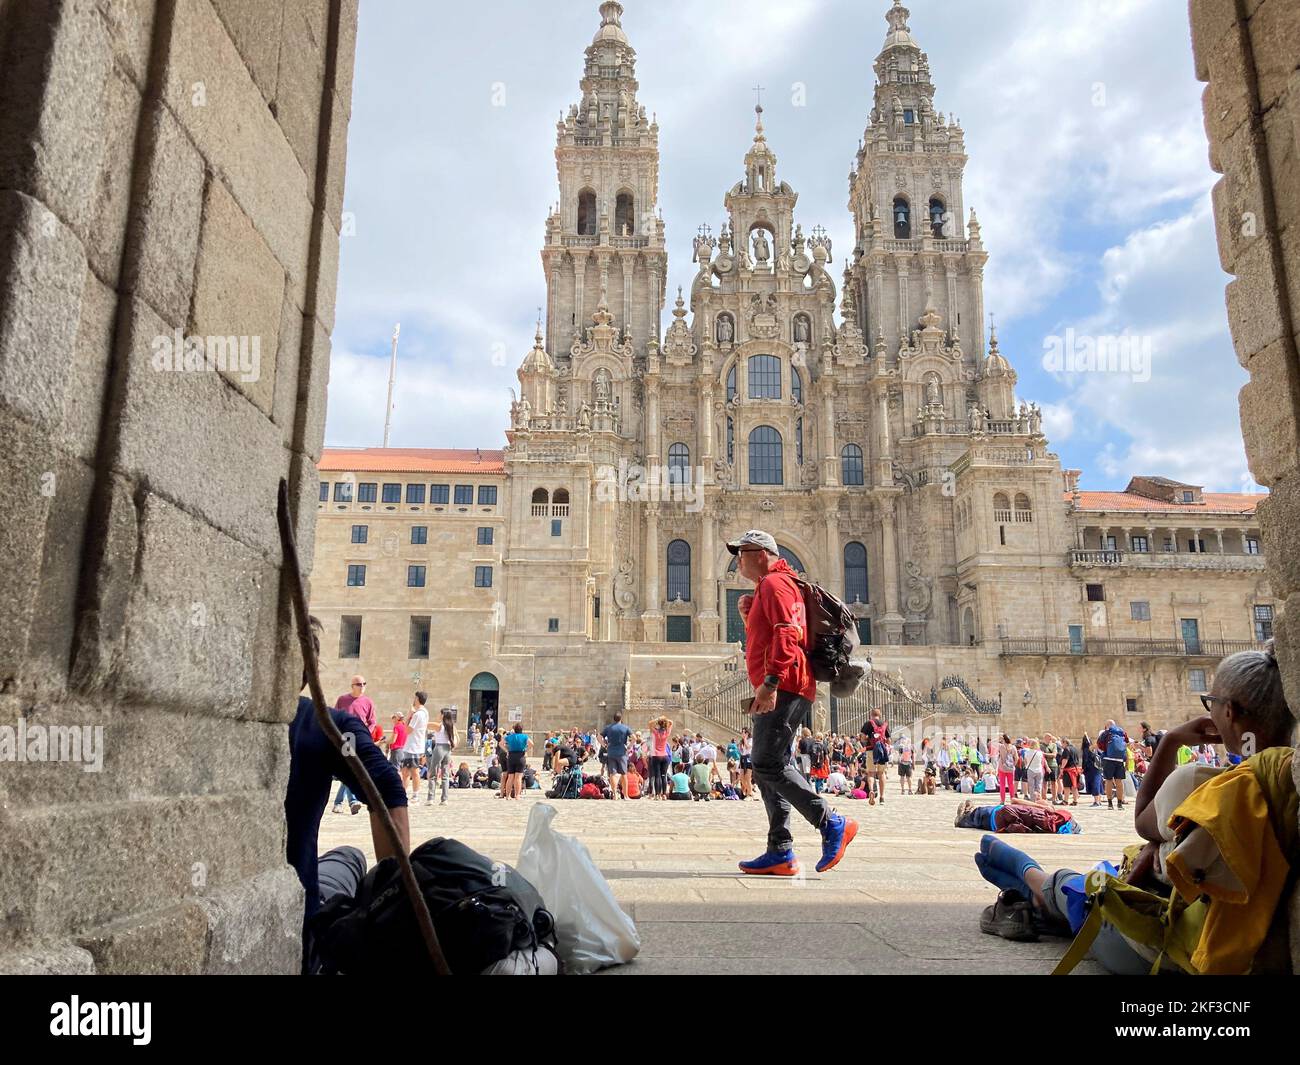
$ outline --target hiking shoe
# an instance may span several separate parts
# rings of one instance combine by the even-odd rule
[[[739,868],[744,873],[754,875],[795,876],[800,869],[793,850],[787,850],[775,853],[768,852],[753,860],[739,862]]]
[[[356,815],[361,808],[361,804],[356,801],[352,802],[350,807],[350,811],[352,815]]]
[[[857,835],[858,823],[837,813],[832,813],[822,831],[823,845],[822,859],[815,866],[817,872],[821,873],[832,869],[841,859],[847,847]]]
[[[980,928],[982,932],[1017,942],[1036,942],[1039,936],[1033,925],[1034,916],[1032,903],[1016,892],[1003,891],[995,903],[984,910],[980,919]]]
[[[973,809],[973,804],[969,799],[960,804],[955,819],[955,827],[962,827],[962,821],[967,814]]]

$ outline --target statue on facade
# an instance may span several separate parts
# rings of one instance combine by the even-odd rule
[[[516,429],[528,429],[530,424],[531,416],[531,406],[526,397],[522,397],[519,401],[516,407],[514,425]]]
[[[584,401],[580,408],[577,422],[579,431],[589,431],[591,427],[591,408],[589,404]]]
[[[610,385],[608,371],[602,369],[597,372],[594,379],[594,391],[596,400],[596,404],[598,408],[608,404],[610,400]]]
[[[802,315],[797,315],[794,321],[793,335],[795,344],[807,344],[810,340],[810,330],[808,321],[806,317]]]
[[[969,428],[972,433],[977,433],[982,432],[983,428],[984,416],[978,404],[972,404],[969,411]]]
[[[723,314],[718,317],[716,330],[717,334],[717,342],[721,345],[728,345],[732,343],[734,338],[734,328],[730,316]]]
[[[759,229],[754,232],[753,241],[754,262],[758,266],[766,266],[771,257],[771,250],[764,230]]]
[[[1042,413],[1037,404],[1031,404],[1029,418],[1029,430],[1032,435],[1041,435],[1042,427]]]
[[[928,378],[927,391],[927,402],[930,406],[935,407],[941,405],[941,397],[937,378],[933,374]]]

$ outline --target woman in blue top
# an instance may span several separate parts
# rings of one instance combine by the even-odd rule
[[[507,754],[506,774],[502,782],[500,796],[507,798],[519,798],[522,787],[527,755],[533,744],[529,736],[523,732],[522,725],[517,723],[505,739]]]
[[[669,800],[691,801],[690,786],[690,780],[682,765],[679,765],[676,772],[671,776],[672,790],[669,795]]]

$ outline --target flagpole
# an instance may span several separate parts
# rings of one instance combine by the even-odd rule
[[[389,444],[391,424],[391,416],[393,408],[393,392],[395,380],[398,340],[400,333],[400,323],[396,323],[393,332],[386,412],[383,440],[383,447],[387,448]]]

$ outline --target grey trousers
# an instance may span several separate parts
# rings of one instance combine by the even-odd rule
[[[437,772],[442,771],[441,801],[445,802],[447,799],[450,770],[450,760],[451,746],[438,744],[433,747],[432,754],[428,761],[428,780],[427,799],[432,800]]]
[[[790,752],[795,729],[801,725],[811,711],[811,702],[791,692],[779,691],[774,712],[753,716],[753,775],[760,788],[769,823],[767,849],[770,854],[792,849],[793,839],[790,830],[790,814],[792,807],[811,824],[820,830],[833,810],[795,766]]]

